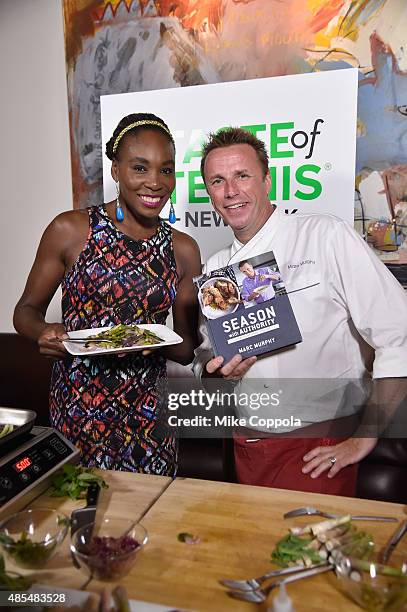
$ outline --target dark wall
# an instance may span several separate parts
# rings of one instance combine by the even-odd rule
[[[39,355],[37,344],[16,334],[0,333],[0,406],[30,409],[37,413],[36,425],[49,425],[48,408],[49,383],[52,367],[52,360]]]

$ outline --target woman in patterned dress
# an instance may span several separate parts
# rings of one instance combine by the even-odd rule
[[[192,279],[201,272],[199,249],[191,237],[170,227],[158,216],[175,187],[175,148],[173,139],[165,123],[154,114],[131,114],[121,120],[106,147],[106,153],[112,161],[111,173],[119,190],[118,199],[105,205],[64,212],[56,217],[45,230],[23,294],[15,309],[14,324],[18,332],[37,341],[42,354],[56,359],[51,379],[50,402],[51,424],[80,448],[82,465],[175,476],[177,456],[175,438],[169,430],[162,384],[166,376],[166,358],[182,364],[190,364],[197,341],[197,301]],[[165,323],[171,307],[173,316],[174,330],[183,337],[184,343],[143,353],[132,352],[121,355],[74,357],[67,353],[62,343],[69,331],[125,323]],[[62,324],[44,322],[47,308],[59,284],[62,288]]]

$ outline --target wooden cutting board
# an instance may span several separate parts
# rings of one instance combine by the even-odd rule
[[[266,604],[260,606],[234,600],[228,597],[224,588],[217,583],[220,578],[242,579],[260,575],[271,568],[270,556],[276,542],[287,533],[288,527],[295,524],[304,525],[319,518],[303,517],[287,521],[282,518],[284,512],[299,506],[309,505],[343,514],[347,513],[388,515],[404,518],[402,505],[365,500],[189,479],[176,479],[141,521],[149,533],[150,540],[130,573],[120,581],[127,589],[130,597],[191,610],[216,612],[231,611],[267,610]],[[297,612],[356,612],[361,610],[337,590],[336,576],[325,574],[287,586]],[[395,528],[395,523],[358,522],[361,528],[373,534],[378,544],[382,544]],[[187,545],[177,541],[179,532],[188,532],[201,537],[201,544]],[[99,590],[103,585],[92,580],[91,590]]]
[[[121,518],[130,518],[136,521],[153,505],[156,500],[171,482],[171,478],[165,477],[125,472],[95,470],[109,485],[109,489],[102,489],[99,498],[97,509],[97,517],[110,516]],[[79,589],[87,580],[87,575],[84,571],[75,569],[72,563],[70,551],[70,532],[54,556],[50,561],[47,568],[35,571],[18,568],[7,560],[6,565],[7,570],[12,570],[24,575],[32,575],[37,582],[51,586],[58,586]],[[45,493],[29,504],[28,508],[46,508],[57,509],[69,517],[74,509],[86,506],[85,500],[74,501],[67,498],[51,497]]]

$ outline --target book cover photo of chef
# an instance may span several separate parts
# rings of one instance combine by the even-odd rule
[[[216,355],[222,355],[226,361],[238,353],[245,357],[266,353],[301,342],[301,336],[277,262],[272,251],[254,257],[248,258],[195,278],[194,281],[198,289],[198,297],[202,313],[206,321],[209,336]]]

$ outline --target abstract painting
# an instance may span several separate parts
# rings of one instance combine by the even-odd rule
[[[100,95],[159,89],[357,67],[359,72],[356,181],[355,190],[355,227],[384,261],[396,264],[407,263],[407,3],[402,0],[64,0],[64,13],[74,200],[74,207],[85,207],[102,201],[102,160],[100,114]]]

